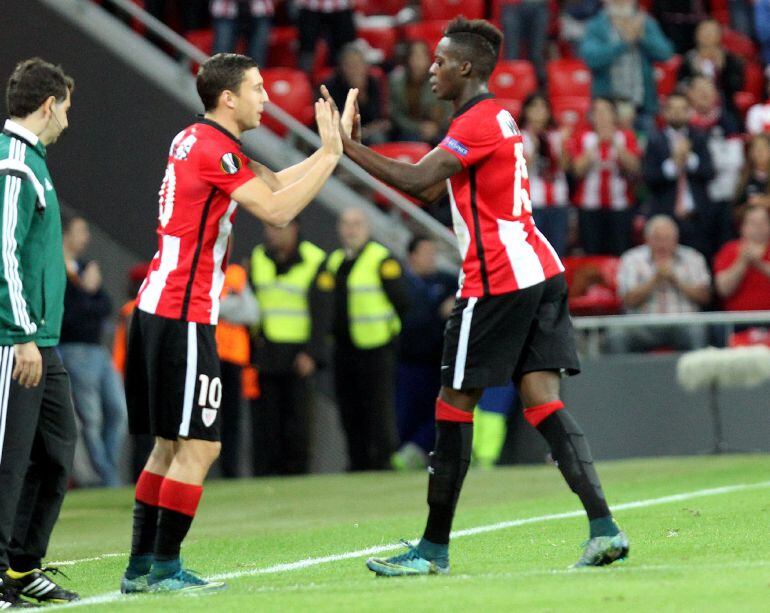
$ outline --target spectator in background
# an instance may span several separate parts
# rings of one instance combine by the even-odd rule
[[[744,71],[743,62],[736,56],[722,47],[722,25],[714,19],[707,19],[698,24],[695,34],[696,47],[686,53],[678,76],[679,80],[687,80],[696,75],[705,77],[713,81],[720,95],[721,100],[724,107],[735,113],[734,94],[743,89],[744,81]]]
[[[295,5],[299,10],[297,18],[300,45],[299,56],[299,68],[310,74],[313,68],[316,44],[323,33],[330,47],[330,57],[332,64],[337,65],[341,49],[356,39],[356,31],[353,14],[355,0],[295,0]]]
[[[672,43],[676,54],[683,55],[694,47],[695,41],[695,31],[698,24],[709,17],[707,4],[702,0],[652,0],[651,7],[651,13],[662,26],[663,32]]]
[[[301,474],[309,471],[310,426],[314,396],[313,383],[315,373],[327,362],[325,338],[329,331],[332,307],[333,276],[322,268],[327,256],[321,248],[301,238],[299,221],[295,219],[284,228],[264,225],[265,243],[256,247],[251,254],[250,279],[262,312],[260,325],[254,340],[254,362],[258,367],[261,396],[253,403],[252,422],[255,474]]]
[[[708,194],[708,182],[713,178],[715,173],[705,134],[688,125],[690,106],[687,97],[675,92],[667,98],[664,110],[665,126],[651,135],[645,153],[643,165],[644,178],[650,192],[649,205],[649,215],[665,214],[674,218],[678,226],[682,243],[695,248],[707,257],[714,253],[710,233],[718,217]]]
[[[450,113],[446,103],[438,100],[431,90],[429,69],[432,63],[431,53],[426,43],[420,39],[409,42],[405,64],[393,70],[389,76],[390,118],[393,123],[392,139],[398,141],[423,141],[435,146],[440,141],[447,126],[447,119]]]
[[[761,102],[751,106],[748,111],[746,117],[746,130],[749,134],[770,133],[770,67],[765,72],[766,98],[764,102]],[[767,18],[770,19],[770,11]]]
[[[559,32],[560,38],[568,42],[571,46],[575,55],[578,54],[580,42],[584,38],[587,22],[598,13],[602,6],[602,0],[564,0],[560,5]]]
[[[759,206],[749,206],[745,210],[740,228],[740,239],[725,244],[716,257],[714,263],[716,289],[725,309],[729,311],[770,310],[770,208]]]
[[[396,414],[400,448],[393,458],[393,467],[397,469],[424,468],[435,441],[435,399],[441,386],[441,374],[440,369],[443,344],[443,329],[452,309],[458,284],[455,276],[438,270],[436,259],[437,246],[433,240],[424,236],[417,236],[410,241],[404,277],[409,287],[411,307],[402,319],[402,328],[399,340],[399,355],[397,369]]]
[[[330,94],[339,108],[343,108],[349,89],[356,87],[359,91],[357,100],[361,118],[362,141],[366,144],[373,144],[385,142],[390,131],[391,125],[384,113],[384,101],[381,83],[371,73],[363,52],[354,44],[349,44],[341,52],[339,58],[339,65],[333,76],[324,83]]]
[[[686,91],[691,107],[690,124],[702,130],[710,132],[716,127],[724,137],[738,135],[741,131],[740,122],[730,109],[724,106],[714,83],[710,78],[700,75],[696,75],[689,80]]]
[[[658,102],[652,62],[668,60],[673,52],[672,45],[663,34],[657,22],[653,18],[637,8],[635,0],[605,0],[605,8],[588,23],[580,49],[580,55],[592,72],[592,92],[594,96],[614,98],[622,97],[633,102],[637,109],[637,123],[639,128],[646,132],[651,128],[658,109]]]
[[[546,81],[546,47],[548,31],[550,20],[550,0],[501,0],[500,17],[504,38],[503,58],[507,60],[522,59],[528,59],[535,67],[540,84],[544,85]]]
[[[67,223],[63,235],[63,247],[67,272],[64,312],[59,350],[64,364],[71,376],[74,405],[82,427],[82,434],[91,463],[103,487],[117,487],[121,485],[118,464],[125,440],[127,413],[123,388],[108,351],[101,343],[104,326],[112,310],[111,300],[102,286],[102,276],[97,262],[82,259],[90,241],[89,226],[85,219],[76,216]]]
[[[754,0],[755,4],[754,9],[754,21],[756,38],[760,45],[761,61],[766,67],[770,66],[770,0]]]
[[[334,278],[334,321],[332,326],[335,343],[334,361],[336,394],[348,448],[351,471],[388,469],[391,465],[391,456],[398,446],[394,405],[395,399],[395,379],[396,341],[401,328],[401,320],[409,309],[409,290],[400,265],[387,248],[370,239],[370,225],[366,214],[361,208],[348,208],[341,215],[337,226],[342,247],[329,254],[326,269]]]
[[[761,206],[770,209],[770,134],[759,134],[753,136],[748,145],[748,160],[743,169],[734,201],[734,210],[740,214],[747,206]]]
[[[623,301],[625,312],[635,314],[695,313],[710,302],[711,296],[711,279],[705,258],[694,249],[678,244],[678,225],[667,215],[655,215],[645,225],[645,244],[631,249],[622,256],[618,272],[618,292]],[[608,338],[611,350],[615,352],[634,352],[651,350],[662,346],[681,351],[703,347],[706,343],[706,331],[704,326],[676,327],[660,327],[649,325],[636,328],[613,329]]]
[[[582,131],[572,138],[568,145],[571,172],[578,179],[574,201],[579,210],[579,227],[580,243],[587,254],[608,254],[619,255],[631,246],[632,220],[634,201],[632,183],[640,171],[640,154],[634,133],[618,130],[616,111],[613,102],[604,98],[597,98],[592,102],[591,119],[592,129]]]
[[[537,225],[560,256],[565,255],[567,248],[569,204],[569,192],[565,170],[569,164],[565,146],[569,136],[569,129],[557,130],[554,125],[549,99],[543,93],[533,93],[525,101],[522,108],[520,126],[523,135],[524,155],[527,162],[533,216]]]
[[[241,265],[230,263],[226,269],[220,304],[219,318],[215,336],[220,364],[221,385],[222,445],[220,456],[220,464],[223,478],[238,478],[241,458],[240,433],[243,400],[242,387],[242,371],[250,362],[250,342],[249,327],[257,324],[259,312],[256,300],[249,286],[247,272]]]
[[[273,0],[211,0],[210,9],[214,34],[213,54],[222,52],[230,53],[235,51],[240,34],[243,33],[248,42],[246,52],[250,56],[256,61],[260,68],[264,68],[266,64],[268,43],[274,9]]]

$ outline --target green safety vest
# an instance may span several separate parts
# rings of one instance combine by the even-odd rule
[[[383,261],[392,256],[387,248],[375,242],[369,242],[364,248],[353,265],[347,280],[349,331],[352,342],[358,349],[370,349],[383,346],[390,342],[401,330],[401,322],[392,304],[383,289],[380,273],[380,267]],[[326,269],[335,276],[345,257],[344,250],[338,249],[329,256]]]
[[[310,340],[311,332],[311,320],[309,308],[309,289],[325,257],[324,251],[308,241],[301,241],[298,247],[301,262],[296,263],[285,273],[277,275],[275,262],[266,255],[264,246],[260,245],[253,250],[251,260],[251,278],[261,310],[261,330],[266,339],[275,343],[304,343]]]

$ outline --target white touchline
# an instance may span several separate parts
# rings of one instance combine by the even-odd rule
[[[258,575],[278,573],[306,568],[332,562],[372,555],[398,549],[403,545],[389,544],[328,556],[307,558],[302,560],[265,567],[229,572],[207,577],[213,580],[225,580]],[[654,498],[618,504],[611,507],[613,512],[635,509],[684,501],[696,498],[720,495],[740,491],[766,488],[770,487],[770,481],[742,484],[711,488]],[[585,515],[585,510],[580,510],[507,521],[455,531],[450,534],[453,539],[506,529],[539,522],[580,517]],[[57,609],[110,603],[125,599],[134,600],[134,597],[126,597],[117,592],[112,592],[85,598],[70,604],[60,605]],[[105,554],[111,556],[117,554]]]

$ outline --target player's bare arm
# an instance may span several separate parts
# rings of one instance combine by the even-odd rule
[[[342,153],[342,145],[339,130],[339,113],[333,110],[327,102],[319,99],[315,104],[316,119],[322,146],[317,153],[317,158],[304,174],[288,185],[274,190],[278,186],[267,170],[263,168],[258,176],[238,188],[232,193],[232,197],[245,209],[262,220],[273,225],[284,226],[305,208],[318,193],[335,168]]]
[[[378,179],[427,203],[432,203],[446,194],[445,180],[460,171],[462,167],[459,161],[449,153],[437,148],[432,151],[416,164],[411,164],[388,158],[379,154],[360,142],[360,115],[357,111],[357,103],[355,99],[358,90],[351,89],[346,100],[345,109],[341,117],[340,130],[344,151],[351,159]],[[322,86],[321,91],[326,101],[334,108],[337,108],[326,87]]]
[[[292,184],[304,176],[313,165],[315,165],[323,154],[323,149],[320,148],[306,159],[281,171],[273,171],[261,164],[253,160],[249,162],[249,168],[271,188],[275,192]]]

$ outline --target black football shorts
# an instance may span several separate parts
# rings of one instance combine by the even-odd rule
[[[166,318],[135,309],[132,319],[127,348],[125,384],[130,434],[149,434],[171,440],[181,438],[220,441],[220,407],[222,396],[220,365],[215,342],[215,326]]]
[[[569,314],[567,284],[562,273],[534,286],[505,294],[457,299],[445,330],[442,369],[442,385],[456,390],[469,390],[505,385],[513,380],[516,384],[525,373],[539,371],[559,371],[571,375],[579,373],[580,367],[576,349],[573,329]]]

